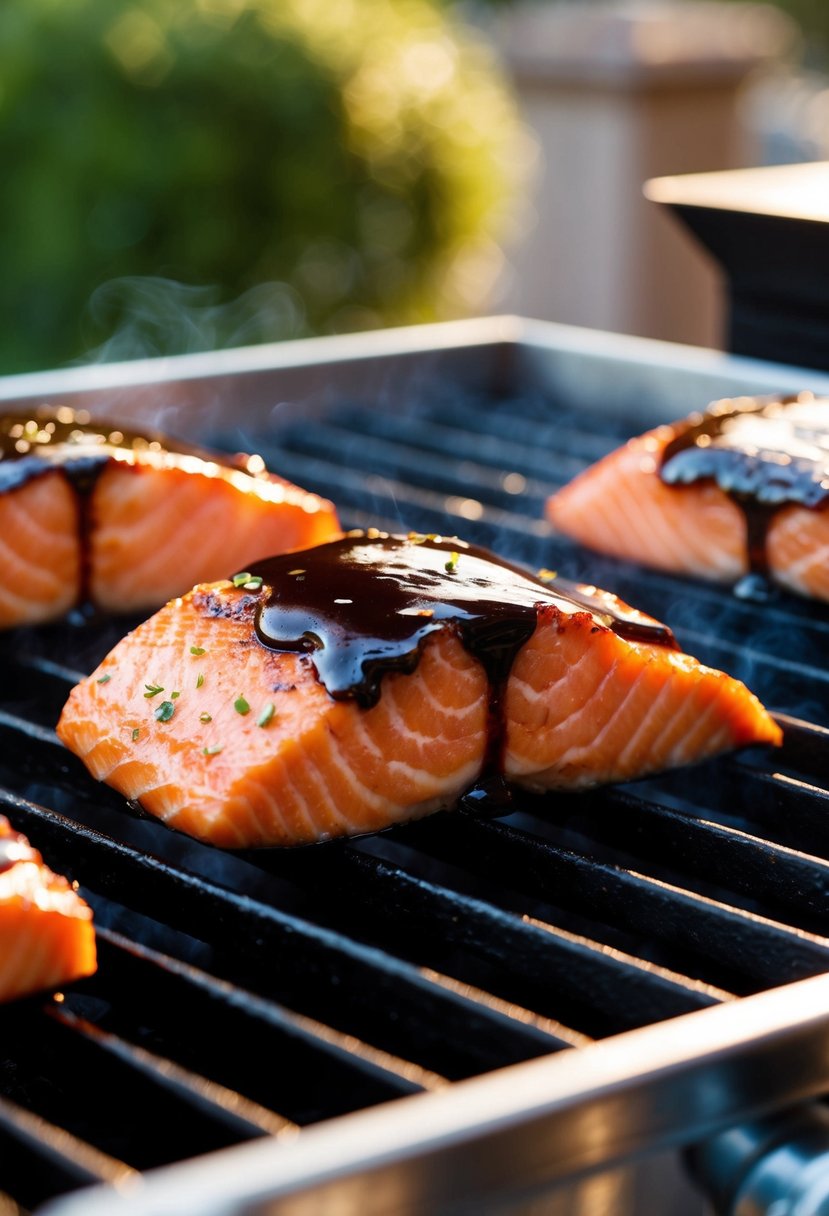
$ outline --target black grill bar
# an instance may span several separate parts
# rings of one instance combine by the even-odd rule
[[[326,850],[324,856],[303,856],[302,877],[318,882],[340,924],[354,936],[370,935],[372,941],[394,954],[402,951],[416,963],[440,957],[442,966],[461,979],[472,979],[505,999],[527,1006],[550,1018],[561,1018],[594,1038],[713,1004],[726,996],[608,951],[589,941],[569,935],[548,924],[533,921],[418,876],[355,847]]]
[[[825,788],[785,773],[759,771],[751,765],[736,761],[724,766],[719,772],[717,784],[708,791],[706,811],[707,815],[718,814],[735,826],[761,831],[770,840],[821,857],[829,856],[829,795]],[[664,799],[688,807],[687,778],[667,775],[660,779],[659,788]]]
[[[519,831],[506,824],[457,815],[438,826],[428,821],[413,827],[418,844],[456,862],[468,857],[467,863],[540,898],[553,898],[558,907],[575,911],[614,930],[619,925],[651,942],[660,942],[684,959],[682,970],[712,984],[742,994],[822,972],[829,967],[829,941],[722,904],[689,891],[558,848],[527,829]]]
[[[148,1105],[175,1103],[177,1112],[184,1110],[188,1119],[199,1118],[223,1128],[232,1144],[267,1134],[277,1135],[291,1129],[292,1125],[282,1118],[201,1075],[193,1073],[174,1061],[156,1054],[105,1031],[61,1006],[49,1006],[46,1014],[59,1025],[69,1043],[80,1039],[89,1048],[89,1062],[97,1061],[96,1070],[101,1069],[108,1077],[108,1085],[117,1085],[120,1092],[121,1110],[129,1108],[133,1099],[130,1090],[138,1076],[152,1089],[158,1091]],[[140,1112],[142,1104],[140,1098],[136,1104]],[[179,1159],[178,1150],[171,1159]],[[108,1075],[114,1069],[114,1079]],[[94,1101],[100,1100],[96,1091]]]
[[[157,919],[164,919],[198,938],[209,926],[212,945],[229,957],[258,960],[267,952],[273,972],[270,982],[287,1003],[328,1021],[334,1006],[340,1028],[395,1054],[395,1044],[407,1043],[406,1056],[429,1070],[453,1078],[546,1053],[566,1045],[544,1026],[543,1018],[531,1023],[508,1017],[492,1003],[461,994],[400,961],[240,894],[78,825],[48,810],[20,800],[9,806],[10,817],[42,842],[44,851],[59,859],[67,848],[73,853],[73,876],[93,890]]]
[[[185,1089],[181,1083],[182,1069],[177,1069],[178,1083],[133,1051],[128,1060],[100,1035],[83,1033],[70,1019],[60,1022],[42,1010],[3,1010],[3,1031],[14,1044],[15,1072],[8,1085],[9,1097],[20,1105],[27,1107],[108,1155],[140,1169],[164,1164],[262,1135],[262,1130],[235,1116],[227,1106],[210,1099],[205,1086],[192,1077]]]
[[[614,425],[609,416],[604,418],[601,430],[585,425],[575,414],[559,411],[551,422],[549,404],[541,403],[535,417],[527,417],[527,402],[511,401],[488,403],[466,401],[456,395],[449,401],[434,404],[425,401],[416,413],[389,414],[352,406],[339,408],[331,415],[335,422],[356,432],[373,433],[421,448],[428,448],[430,434],[451,431],[455,447],[466,453],[472,450],[487,452],[490,440],[507,441],[516,459],[525,459],[528,452],[536,453],[537,462],[530,466],[544,471],[544,480],[549,481],[551,463],[559,453],[583,465],[599,459],[630,434],[629,425]],[[502,467],[511,463],[508,459],[495,462]],[[420,423],[421,436],[417,435],[415,422]]]
[[[549,457],[535,449],[523,448],[500,437],[488,436],[472,438],[456,428],[441,425],[425,432],[420,420],[383,416],[373,433],[356,433],[346,426],[321,425],[310,432],[305,428],[293,428],[284,435],[283,442],[295,453],[332,459],[339,450],[347,466],[355,467],[358,453],[361,467],[370,472],[429,489],[465,494],[473,484],[478,495],[490,505],[511,508],[520,497],[524,512],[540,515],[544,499],[549,491]],[[558,457],[562,482],[573,476],[583,467],[577,457]]]
[[[829,612],[775,591],[761,604],[724,589],[596,557],[554,533],[542,516],[546,495],[643,426],[634,415],[572,409],[537,391],[477,396],[420,380],[391,410],[358,397],[317,410],[307,426],[265,404],[231,432],[201,433],[199,439],[260,452],[280,472],[336,501],[345,525],[458,534],[524,563],[604,586],[671,624],[690,652],[745,679],[777,713],[786,735],[780,752],[754,751],[616,789],[542,795],[477,790],[458,809],[366,839],[304,849],[226,854],[174,833],[129,809],[59,745],[53,728],[70,687],[136,622],[82,619],[0,638],[0,808],[56,868],[81,884],[99,926],[99,971],[52,1001],[39,997],[0,1010],[0,1030],[9,1055],[0,1073],[0,1189],[28,1206],[88,1182],[114,1182],[152,1166],[265,1136],[306,1137],[307,1126],[387,1102],[443,1090],[455,1081],[553,1053],[564,1067],[620,1032],[695,1010],[724,1015],[736,998],[829,969],[829,669]]]
[[[98,1007],[97,1022],[137,1042],[152,1028],[152,1042],[171,1057],[255,1102],[270,1113],[270,1131],[276,1126],[273,1113],[276,1102],[290,1117],[278,1116],[282,1129],[446,1084],[443,1078],[381,1052],[217,978],[200,969],[102,928],[99,932],[100,972],[85,982],[79,1008]],[[100,1002],[106,1002],[106,1015],[100,1014]]]
[[[101,1183],[117,1185],[127,1181],[135,1174],[131,1168],[95,1149],[63,1128],[50,1123],[40,1115],[27,1110],[4,1097],[0,1097],[0,1160],[2,1164],[4,1189],[27,1207],[33,1207],[55,1194]]]

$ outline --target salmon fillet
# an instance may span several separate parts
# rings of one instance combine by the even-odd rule
[[[829,600],[829,401],[806,393],[786,399],[739,399],[714,403],[706,414],[655,428],[608,455],[549,498],[545,512],[555,527],[591,549],[663,570],[731,583],[751,572],[761,574],[797,594]]]
[[[120,642],[95,672],[72,691],[57,728],[61,740],[84,761],[92,774],[173,827],[220,846],[292,845],[373,831],[452,805],[482,774],[496,772],[530,789],[575,788],[635,777],[750,743],[780,743],[780,730],[756,698],[739,682],[679,652],[665,629],[603,592],[575,599],[463,542],[353,535],[302,554],[261,564],[260,575],[202,585],[165,607]]]
[[[7,415],[0,419],[0,557],[5,575],[0,590],[0,629],[62,617],[73,606],[89,602],[107,611],[119,613],[153,609],[199,581],[211,581],[266,554],[296,550],[334,538],[341,533],[333,505],[266,471],[260,457],[229,457],[187,447],[155,434],[136,435],[68,409],[38,410],[34,415]]]
[[[56,875],[44,865],[40,853],[31,847],[25,837],[13,831],[7,819],[0,815],[0,1002],[62,985],[93,973],[96,967],[96,952],[91,910],[64,878]]]

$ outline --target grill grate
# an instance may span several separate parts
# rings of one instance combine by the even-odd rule
[[[431,391],[393,415],[355,402],[334,406],[313,424],[218,429],[204,440],[256,451],[299,483],[335,498],[347,525],[455,532],[516,559],[605,585],[673,625],[683,647],[745,679],[781,715],[787,738],[781,754],[747,753],[697,770],[583,795],[517,796],[505,803],[492,791],[475,791],[458,810],[365,839],[285,852],[221,854],[127,811],[118,795],[94,783],[56,741],[53,725],[72,683],[104,654],[131,622],[81,622],[0,638],[0,809],[39,846],[49,863],[79,881],[100,926],[100,970],[56,1000],[36,998],[0,1009],[0,1034],[8,1052],[0,1068],[0,1189],[26,1208],[91,1181],[106,1181],[261,1136],[294,1137],[299,1127],[558,1051],[829,970],[829,700],[825,665],[829,620],[825,609],[781,595],[760,606],[724,591],[592,557],[550,532],[540,517],[545,495],[643,424],[576,412],[542,395],[479,399]]]

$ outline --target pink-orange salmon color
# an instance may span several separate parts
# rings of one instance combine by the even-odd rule
[[[266,470],[260,460],[248,471],[243,457],[230,458],[176,446],[173,441],[130,437],[88,420],[78,421],[72,410],[38,411],[30,421],[11,414],[0,419],[0,629],[54,620],[86,601],[111,614],[153,610],[199,582],[219,578],[267,554],[303,549],[341,535],[333,504]]]
[[[201,586],[169,604],[127,636],[69,696],[57,734],[93,774],[172,827],[220,846],[296,845],[373,831],[451,806],[480,776],[487,753],[489,681],[481,663],[466,650],[451,626],[427,636],[414,671],[384,673],[378,701],[369,708],[328,695],[307,655],[271,649],[258,640],[246,589],[223,581]],[[564,613],[551,604],[539,606],[536,627],[516,657],[501,697],[504,731],[500,763],[506,779],[532,790],[584,788],[695,762],[741,745],[781,742],[780,728],[743,684],[668,646],[625,640],[586,611]]]
[[[0,1002],[42,991],[52,989],[93,973],[96,968],[96,949],[91,910],[64,877],[55,874],[44,864],[41,856],[22,835],[13,831],[7,819],[0,815]]]
[[[681,435],[688,422],[660,426],[634,439],[597,462],[548,499],[545,514],[557,530],[595,551],[666,571],[734,584],[752,568],[746,510],[711,477],[688,484],[666,484],[659,472],[666,449]],[[814,507],[786,501],[763,517],[763,573],[787,590],[808,597],[829,601],[829,502]],[[823,402],[826,407],[826,443],[829,447],[829,402]]]

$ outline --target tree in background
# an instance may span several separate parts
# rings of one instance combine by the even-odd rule
[[[6,0],[0,7],[0,141],[5,169],[0,182],[0,372],[44,367],[83,357],[104,342],[102,358],[157,353],[433,319],[473,311],[484,301],[502,262],[499,245],[525,174],[528,148],[514,106],[485,46],[427,0]],[[137,325],[141,344],[124,342]]]

